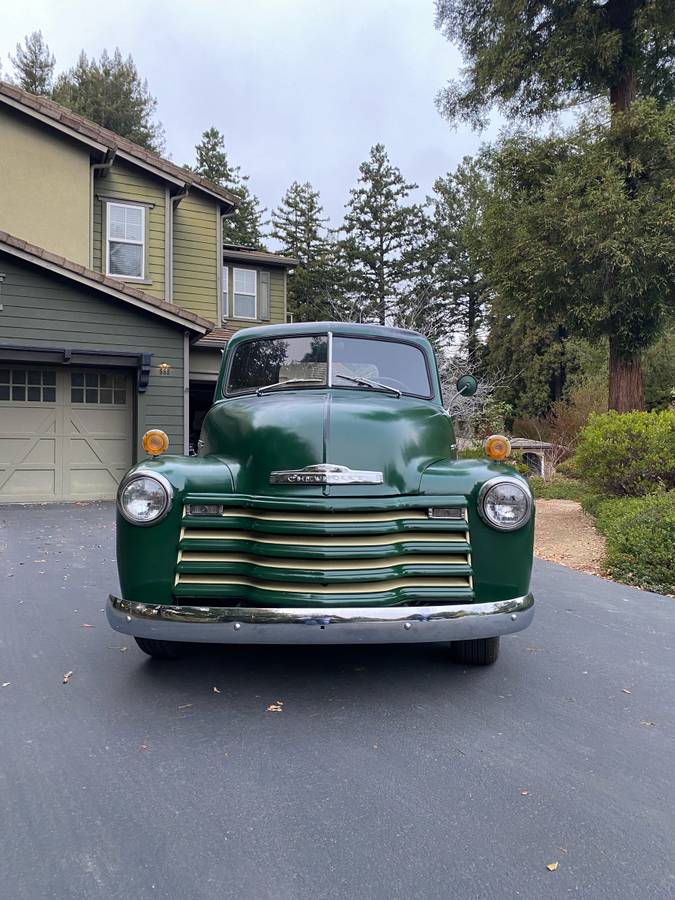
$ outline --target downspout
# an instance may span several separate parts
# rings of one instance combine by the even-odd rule
[[[108,147],[102,163],[93,163],[90,168],[90,193],[89,216],[89,257],[88,264],[89,268],[93,268],[93,237],[94,217],[93,213],[94,193],[94,177],[101,177],[107,173],[113,164],[117,153],[117,146]]]
[[[190,338],[189,333],[185,330],[183,338],[183,425],[184,429],[183,448],[184,455],[189,455],[190,417],[190,380],[189,376],[190,360]]]
[[[219,288],[219,294],[217,304],[219,323],[220,324],[226,319],[225,310],[223,303],[223,296],[228,286],[222,283],[224,258],[223,260],[224,249],[223,230],[225,220],[233,217],[237,210],[237,208],[233,203],[231,209],[226,212],[220,214],[220,228],[218,238],[218,268],[219,276],[218,280]]]
[[[182,189],[175,194],[171,196],[168,212],[170,217],[169,230],[169,249],[167,254],[165,251],[165,259],[168,266],[165,275],[165,293],[169,302],[173,302],[173,262],[174,256],[173,252],[174,236],[174,219],[175,209],[184,198],[188,195],[190,188],[189,184],[185,183]]]

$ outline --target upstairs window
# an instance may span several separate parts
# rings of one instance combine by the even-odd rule
[[[233,310],[232,314],[234,318],[251,319],[257,319],[257,274],[254,269],[233,268]]]
[[[144,279],[145,257],[145,207],[138,205],[128,205],[109,202],[107,206],[106,225],[107,230],[106,241],[106,274],[125,279]]]

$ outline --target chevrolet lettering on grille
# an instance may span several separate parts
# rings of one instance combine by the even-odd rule
[[[383,473],[376,471],[353,470],[345,466],[329,464],[317,464],[294,470],[285,470],[272,472],[269,479],[271,484],[312,484],[333,485],[356,484],[383,484]]]

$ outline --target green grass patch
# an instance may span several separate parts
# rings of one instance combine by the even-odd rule
[[[535,498],[540,499],[553,499],[572,500],[581,503],[589,497],[591,490],[586,484],[576,479],[571,479],[557,474],[549,482],[540,477],[534,476],[528,478],[528,483]]]

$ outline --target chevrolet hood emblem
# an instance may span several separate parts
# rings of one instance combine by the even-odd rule
[[[314,484],[333,485],[356,484],[383,484],[383,473],[376,471],[353,470],[345,466],[330,464],[316,464],[299,469],[275,471],[270,474],[269,480],[271,484]]]

